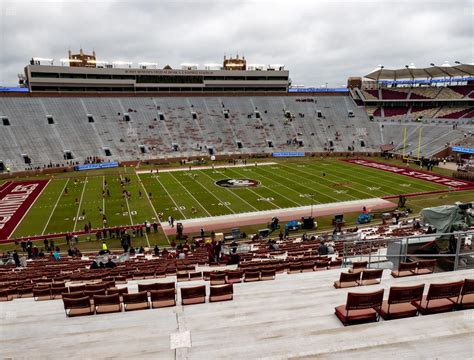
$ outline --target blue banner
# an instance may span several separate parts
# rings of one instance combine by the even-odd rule
[[[275,152],[271,154],[273,155],[271,156],[276,157],[303,157],[305,156],[305,152]]]
[[[294,88],[290,87],[287,92],[294,93],[299,93],[312,92],[316,93],[321,92],[319,93],[330,92],[338,92],[347,93],[349,90],[346,88],[318,88],[310,87],[298,88],[300,87]]]
[[[29,90],[28,88],[10,87],[0,87],[0,92],[14,92],[25,93],[29,92]]]
[[[378,82],[381,84],[425,84],[427,85],[437,83],[444,83],[461,82],[465,82],[474,80],[474,76],[469,76],[465,77],[444,78],[426,79],[417,79],[395,80],[379,80]]]
[[[77,171],[89,170],[100,169],[111,168],[120,166],[118,162],[109,162],[107,163],[87,164],[76,166],[73,168]]]
[[[455,152],[459,152],[471,154],[474,154],[474,148],[469,148],[457,146],[454,146],[450,149]]]

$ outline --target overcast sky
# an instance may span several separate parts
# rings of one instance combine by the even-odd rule
[[[281,63],[286,65],[294,84],[317,86],[327,83],[332,88],[346,83],[347,77],[365,75],[381,63],[387,68],[401,67],[412,62],[419,68],[433,62],[439,65],[446,60],[474,63],[474,0],[385,0],[358,1],[278,0],[117,0],[46,1],[0,0],[0,85],[16,85],[18,76],[31,57],[66,58],[68,49],[76,51],[82,46],[87,53],[95,49],[99,60],[117,60],[158,62],[162,68],[166,63],[177,68],[183,61],[201,64],[221,62],[224,54],[244,54],[249,63],[269,64]]]

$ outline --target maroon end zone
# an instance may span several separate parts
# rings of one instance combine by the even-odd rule
[[[34,180],[36,181],[8,182],[0,186],[0,239],[7,239],[11,235],[31,206],[49,182],[49,180]]]
[[[360,159],[340,159],[346,162],[373,168],[406,176],[423,180],[450,187],[456,190],[465,190],[474,189],[474,182],[456,179],[455,178],[422,170],[416,170],[396,165],[388,164],[370,160]],[[429,193],[434,193],[443,192],[444,190]],[[421,195],[426,193],[420,193],[416,195]]]

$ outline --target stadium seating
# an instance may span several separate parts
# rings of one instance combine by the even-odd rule
[[[150,300],[152,308],[158,308],[171,306],[175,306],[176,304],[176,296],[174,286],[172,289],[152,290],[150,292]]]
[[[354,287],[359,286],[360,274],[360,272],[354,273],[348,273],[342,272],[341,271],[339,280],[334,282],[334,287],[337,288],[341,288]]]
[[[206,293],[206,289],[205,285],[198,285],[200,286],[189,287],[185,287],[181,288],[181,293],[182,305],[189,305],[194,304],[205,303]]]
[[[124,310],[127,311],[137,310],[148,309],[150,306],[148,298],[148,295],[146,291],[142,291],[142,292],[127,294],[122,294],[123,298]]]
[[[30,155],[32,162],[31,167],[53,164],[65,165],[68,161],[64,159],[64,151],[71,150],[75,162],[82,163],[87,156],[96,156],[108,160],[128,161],[187,156],[207,156],[211,147],[220,155],[257,153],[279,151],[292,151],[299,148],[299,144],[287,144],[287,140],[297,138],[303,141],[305,151],[323,151],[329,139],[335,140],[335,132],[340,134],[338,141],[334,141],[334,151],[346,151],[355,139],[365,138],[364,150],[376,150],[380,142],[380,135],[372,129],[364,110],[355,106],[344,97],[315,97],[316,102],[299,102],[293,97],[263,97],[227,97],[221,100],[214,97],[144,98],[0,98],[0,116],[6,116],[10,121],[10,126],[1,127],[3,132],[0,151],[7,166],[14,170],[22,170],[27,167],[20,154]],[[283,110],[294,115],[304,113],[305,117],[294,116],[291,122],[285,122]],[[229,119],[223,119],[222,102],[230,113]],[[130,109],[130,121],[123,121],[123,114]],[[53,126],[47,123],[46,113],[54,118]],[[87,115],[92,115],[95,122],[89,123]],[[353,112],[355,117],[348,119],[348,110]],[[105,148],[110,150],[112,156],[105,156]],[[273,149],[268,146],[267,139],[273,141]],[[244,144],[240,150],[237,146],[237,140]],[[178,144],[178,151],[173,151],[173,144]],[[191,112],[196,113],[197,119],[192,119]],[[256,118],[255,111],[259,111],[261,118]],[[317,111],[322,113],[323,117],[317,117]],[[144,154],[139,146],[144,146]]]
[[[349,268],[349,273],[359,273],[363,271],[363,270],[367,268],[368,262],[366,261],[361,261],[357,262],[353,262],[352,264],[352,268]]]
[[[454,309],[458,301],[464,282],[459,280],[458,282],[438,284],[431,284],[427,294],[419,301],[412,302],[413,305],[418,306],[421,314],[425,315],[437,313],[450,311]]]
[[[106,295],[95,295],[93,298],[93,302],[95,309],[96,314],[108,313],[115,312],[121,312],[122,308],[122,304],[120,296],[117,292],[116,294]]]
[[[383,272],[383,269],[364,269],[361,274],[360,280],[358,280],[359,285],[364,286],[369,285],[380,284]]]
[[[346,304],[335,307],[335,314],[345,326],[348,325],[360,323],[374,322],[378,321],[381,306],[382,306],[384,290],[383,289],[369,293],[348,293]]]
[[[88,296],[80,298],[63,298],[63,302],[65,311],[67,317],[79,316],[84,315],[90,315],[94,314],[94,309],[90,302],[89,298]]]
[[[460,309],[470,309],[474,308],[474,279],[465,279],[464,282],[460,295],[459,300],[457,306]]]
[[[215,286],[211,286],[210,289],[209,302],[226,301],[232,300],[233,298],[233,285],[231,284],[227,284],[225,285]]]
[[[418,307],[417,305],[421,300],[423,296],[424,284],[411,286],[394,286],[390,288],[388,299],[383,301],[380,312],[380,314],[384,320],[416,316],[418,313]]]

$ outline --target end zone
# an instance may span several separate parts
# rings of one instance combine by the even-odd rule
[[[33,181],[10,182],[7,186],[3,187],[0,192],[0,239],[8,239],[22,220],[32,205],[47,185],[50,180],[36,180]]]

